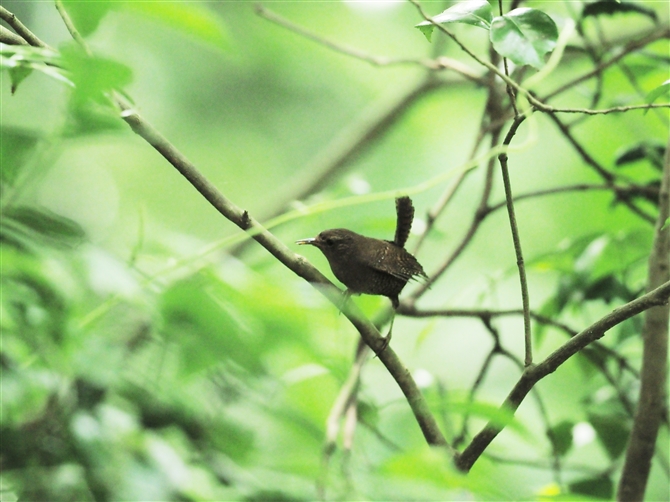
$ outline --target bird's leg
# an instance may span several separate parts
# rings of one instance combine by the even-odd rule
[[[351,290],[347,288],[344,292],[343,294],[343,298],[342,302],[339,307],[339,313],[341,314],[347,302],[352,295],[353,294]]]
[[[389,330],[385,337],[383,338],[384,342],[381,349],[380,348],[379,353],[383,352],[388,346],[390,343],[392,337],[392,333],[393,325],[395,317],[395,308],[392,313],[392,317],[390,323]]]
[[[383,339],[384,341],[382,347],[377,351],[377,355],[384,351],[388,346],[391,340],[392,335],[392,331],[395,318],[396,311],[399,306],[399,301],[397,297],[390,297],[392,304],[393,308],[392,315],[390,322],[389,330],[387,334]]]

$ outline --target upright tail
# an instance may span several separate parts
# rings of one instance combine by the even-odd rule
[[[404,196],[402,197],[396,198],[396,204],[397,220],[394,243],[400,247],[404,247],[409,235],[413,221],[415,209],[409,196]]]

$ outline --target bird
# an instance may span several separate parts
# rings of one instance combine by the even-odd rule
[[[369,294],[389,297],[393,307],[393,313],[388,334],[382,350],[386,348],[391,337],[395,312],[399,306],[399,294],[410,280],[429,279],[422,266],[415,257],[404,248],[410,232],[414,216],[414,209],[411,199],[407,196],[396,198],[396,210],[397,220],[394,241],[367,237],[344,228],[335,228],[322,231],[315,237],[295,241],[300,245],[311,245],[317,247],[325,256],[335,277],[346,286],[344,302],[352,295]]]

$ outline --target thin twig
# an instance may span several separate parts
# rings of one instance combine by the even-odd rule
[[[4,20],[10,27],[12,27],[17,34],[32,46],[47,48],[50,47],[35,35],[12,13],[0,5],[0,19]]]
[[[513,109],[515,117],[519,116],[519,113],[516,102],[516,96],[512,87],[508,83],[506,86],[506,90],[510,100],[511,105]],[[502,57],[504,72],[507,76],[511,78],[508,66],[508,61],[506,57]],[[502,0],[498,0],[498,7],[499,15],[503,16],[504,12]],[[495,57],[498,53],[494,49],[492,43],[489,47],[490,54]]]
[[[577,140],[570,131],[569,127],[562,122],[553,112],[547,114],[557,126],[563,135],[582,158],[586,164],[592,167],[605,181],[608,185],[613,185],[615,179],[615,175],[608,171],[589,154],[586,150]],[[633,212],[645,220],[651,223],[655,223],[655,218],[647,214],[639,208],[631,201],[627,198],[623,198],[623,203],[627,205]]]
[[[429,275],[429,280],[424,282],[409,295],[406,299],[400,302],[410,305],[429,290],[430,286],[436,282],[456,260],[468,246],[482,223],[488,214],[487,205],[491,194],[493,183],[493,170],[495,163],[495,158],[491,157],[488,162],[483,188],[478,207],[475,211],[472,221],[468,229],[458,245],[445,261],[435,270],[431,271]],[[499,129],[492,132],[491,141],[492,146],[497,144],[499,137]]]
[[[439,217],[445,210],[467,177],[473,170],[467,169],[461,171],[456,179],[446,187],[444,191],[430,209],[426,213],[426,226],[418,238],[413,250],[412,254],[416,255],[427,237],[433,229],[436,222]],[[489,110],[484,109],[480,122],[480,125],[477,137],[470,152],[469,160],[474,159],[476,153],[479,149],[486,135],[486,118]],[[489,93],[492,92],[489,86]]]
[[[650,33],[640,39],[632,41],[625,45],[621,51],[611,58],[599,64],[592,70],[566,83],[543,97],[541,101],[545,102],[573,87],[589,79],[602,73],[605,69],[614,64],[631,53],[657,40],[664,38],[670,38],[670,30],[667,26],[662,29],[655,29]]]
[[[500,408],[502,412],[516,411],[521,403],[538,381],[557,370],[567,360],[590,344],[604,336],[608,330],[628,319],[653,307],[667,304],[670,296],[670,280],[652,291],[622,306],[617,308],[588,327],[569,340],[540,363],[527,368]],[[461,470],[468,471],[502,429],[500,425],[491,421],[474,437],[472,441],[457,458],[456,464]]]
[[[281,241],[266,229],[245,210],[237,206],[227,198],[170,142],[123,99],[118,93],[114,93],[113,98],[121,113],[121,117],[131,128],[134,132],[148,143],[176,169],[220,214],[246,232],[286,267],[310,283],[335,305],[341,306],[341,291],[303,257],[294,253]],[[378,356],[405,395],[428,444],[442,446],[453,455],[456,455],[440,431],[427,403],[414,379],[395,353],[372,323],[366,318],[353,302],[348,302],[342,312],[351,322],[369,347],[378,349],[384,347]],[[69,19],[66,10],[59,10],[60,15]],[[77,40],[86,49],[86,43],[82,38]]]
[[[539,108],[542,112],[559,113],[569,113],[589,115],[602,115],[616,113],[627,112],[633,110],[644,110],[664,108],[670,108],[670,103],[661,103],[659,104],[645,104],[621,106],[604,109],[572,108],[557,108],[545,105],[545,106]]]
[[[366,62],[378,67],[404,65],[410,65],[421,66],[430,70],[437,70],[450,69],[475,82],[481,84],[481,77],[464,64],[457,60],[443,56],[435,59],[401,58],[397,59],[375,56],[351,47],[331,41],[309,30],[290,21],[257,3],[255,10],[258,15],[274,23],[330,49],[334,51]]]
[[[532,344],[530,314],[530,304],[526,274],[517,221],[516,220],[511,182],[508,166],[508,157],[506,152],[502,152],[499,156],[506,202],[512,237],[518,268],[521,291],[524,325],[525,356],[524,361],[527,368],[532,364]],[[509,146],[519,127],[525,119],[525,116],[518,116],[514,121],[510,128],[506,137],[503,142],[503,145]]]
[[[91,57],[93,55],[90,48],[84,39],[78,31],[75,26],[66,10],[62,4],[61,0],[55,0],[55,4],[56,8],[62,19],[66,27],[73,38],[82,48],[85,52],[87,56]]]
[[[647,197],[658,196],[658,189],[654,187],[650,187],[634,185],[629,187],[617,185],[599,184],[590,184],[584,183],[537,190],[536,191],[520,194],[514,196],[514,201],[517,202],[522,200],[569,192],[586,191],[612,191],[616,194],[625,196],[640,195]],[[489,211],[493,212],[506,207],[506,200],[487,207]]]
[[[536,97],[530,91],[514,81],[503,72],[490,63],[482,59],[461,42],[453,33],[425,13],[418,0],[409,0],[418,10],[424,19],[430,22],[440,31],[448,36],[465,52],[478,63],[493,72],[505,82],[509,86],[524,95],[535,109],[548,113],[579,113],[591,115],[604,114],[627,111],[634,109],[667,108],[670,104],[644,105],[633,105],[630,107],[618,107],[602,110],[593,110],[582,108],[566,108],[564,109],[552,107]]]

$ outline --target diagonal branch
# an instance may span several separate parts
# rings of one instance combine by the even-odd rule
[[[285,244],[266,229],[246,211],[236,205],[226,197],[171,143],[147,121],[140,116],[118,93],[113,93],[112,99],[120,110],[121,117],[137,135],[141,137],[172,165],[220,214],[243,230],[268,251],[280,262],[297,275],[309,282],[335,305],[341,305],[341,291],[303,257],[291,251]],[[367,345],[377,352],[384,347],[378,356],[398,385],[405,396],[411,408],[428,444],[445,447],[452,455],[456,455],[440,431],[436,421],[429,408],[428,404],[408,370],[403,364],[372,323],[362,313],[353,302],[348,302],[342,312],[356,328]],[[67,26],[72,24],[65,9],[59,9],[59,13]],[[82,39],[78,40],[87,52],[86,42]]]
[[[163,136],[119,98],[116,99],[122,110],[122,116],[136,134],[143,138],[189,181],[213,207],[229,220],[245,231],[283,264],[297,275],[311,283],[335,305],[341,305],[341,292],[324,276],[304,258],[294,253],[245,211],[235,205],[213,186],[196,167]],[[434,445],[448,446],[446,440],[440,431],[428,405],[411,375],[390,346],[378,353],[379,358],[399,385],[407,400],[428,443]],[[358,309],[353,302],[348,302],[343,312],[359,332],[366,344],[377,351],[385,345],[385,341],[371,322]]]
[[[16,33],[30,45],[37,47],[47,48],[49,46],[36,36],[12,13],[0,5],[0,19],[4,20]]]
[[[614,310],[579,333],[551,354],[543,361],[535,366],[528,367],[501,406],[501,410],[516,412],[521,403],[537,382],[555,371],[568,359],[593,342],[603,337],[608,330],[626,320],[644,311],[660,305],[666,305],[670,296],[670,280],[650,292]],[[463,471],[468,471],[488,446],[502,430],[502,426],[490,421],[473,439],[472,441],[456,459],[456,466]]]

